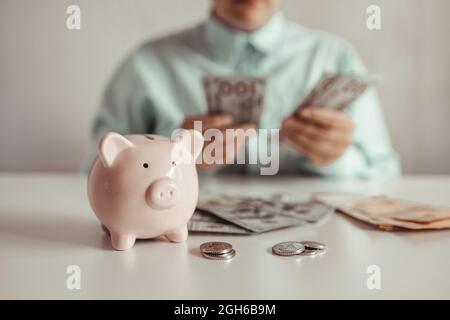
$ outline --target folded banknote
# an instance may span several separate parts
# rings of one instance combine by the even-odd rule
[[[379,196],[370,196],[342,193],[315,193],[312,197],[313,200],[332,206],[336,207],[337,210],[357,219],[376,226],[381,229],[386,230],[402,229],[409,230],[444,229],[450,228],[450,208],[441,207],[388,197],[383,195]]]

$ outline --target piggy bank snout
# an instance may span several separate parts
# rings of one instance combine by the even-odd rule
[[[158,209],[168,209],[174,207],[177,203],[179,199],[179,189],[177,185],[173,179],[167,178],[162,178],[153,182],[149,187],[146,193],[146,200],[149,206]]]

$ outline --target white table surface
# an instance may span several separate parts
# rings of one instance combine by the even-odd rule
[[[0,174],[0,299],[44,298],[81,299],[99,298],[198,299],[266,299],[353,298],[357,299],[402,298],[450,298],[450,231],[404,232],[383,232],[338,213],[333,214],[317,224],[286,229],[253,236],[233,236],[206,234],[191,234],[187,242],[179,244],[150,240],[139,240],[132,250],[122,252],[114,251],[89,206],[85,189],[86,177],[77,175],[20,174]],[[371,194],[384,194],[433,204],[450,206],[450,177],[438,176],[414,176],[390,180],[368,181],[349,181],[267,177],[247,178],[218,178],[201,182],[201,189],[209,192],[260,195],[284,192],[300,200],[307,199],[312,191],[344,191]],[[317,240],[328,244],[328,252],[320,257],[285,258],[271,255],[271,245],[285,240]],[[201,243],[213,240],[221,240],[233,243],[238,255],[230,262],[206,260],[200,256],[198,248]],[[78,265],[81,269],[81,290],[69,290],[66,286],[67,275],[66,270],[69,265]],[[381,272],[381,290],[369,290],[365,283],[369,276],[366,272],[369,265],[379,265]]]

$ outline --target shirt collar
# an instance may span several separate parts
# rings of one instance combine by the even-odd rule
[[[229,61],[232,56],[244,49],[249,44],[253,46],[256,50],[265,55],[277,49],[283,37],[286,26],[286,22],[281,11],[274,14],[266,24],[254,32],[248,33],[235,30],[229,27],[224,24],[211,14],[205,25],[205,39],[209,50],[214,58],[225,62]]]

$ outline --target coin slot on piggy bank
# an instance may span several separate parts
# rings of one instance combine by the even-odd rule
[[[101,140],[98,147],[98,156],[93,165],[88,178],[88,196],[92,209],[110,235],[113,248],[117,250],[126,250],[132,247],[137,239],[145,239],[163,236],[173,242],[185,241],[188,235],[187,223],[194,212],[198,198],[198,178],[195,163],[203,147],[203,136],[196,130],[180,130],[171,138],[154,135],[131,135],[123,136],[117,133],[111,132],[105,135]]]

